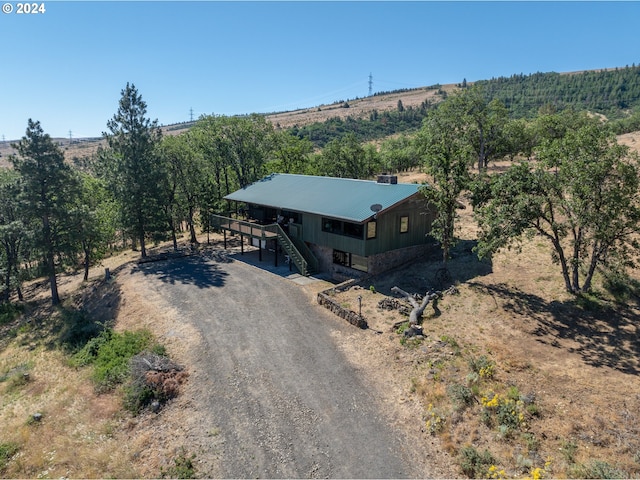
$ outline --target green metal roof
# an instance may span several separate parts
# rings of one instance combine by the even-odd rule
[[[225,199],[266,206],[274,208],[313,214],[360,223],[375,215],[370,206],[379,204],[382,212],[418,193],[422,185],[417,184],[384,184],[374,181],[327,177],[286,174],[273,174],[224,197]]]

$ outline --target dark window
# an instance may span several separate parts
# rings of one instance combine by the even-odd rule
[[[326,218],[322,218],[322,230],[326,232],[362,239],[364,234],[364,226],[360,224]]]
[[[293,223],[301,223],[301,216],[299,212],[294,212],[283,210],[280,214],[284,217],[285,223],[289,223],[291,218],[292,220],[293,218]]]
[[[344,222],[344,235],[353,237],[361,239],[363,238],[363,233],[364,229],[362,224],[357,224],[348,222]]]
[[[345,266],[349,266],[350,261],[348,252],[338,251],[340,250],[334,250],[333,253],[333,263]]]
[[[342,233],[342,221],[324,218],[322,220],[322,230],[326,232],[340,234]]]

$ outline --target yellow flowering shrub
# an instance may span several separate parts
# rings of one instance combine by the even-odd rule
[[[434,435],[442,431],[444,427],[446,422],[446,418],[441,414],[439,410],[434,407],[433,404],[429,404],[426,414],[426,426],[430,434]]]

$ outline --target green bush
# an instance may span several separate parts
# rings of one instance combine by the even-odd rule
[[[475,397],[472,391],[469,387],[459,384],[450,384],[447,388],[447,392],[449,396],[454,404],[457,410],[463,410],[472,404],[475,398]]]
[[[152,387],[143,383],[137,382],[131,382],[124,387],[124,399],[123,404],[125,409],[136,415],[143,411],[145,407],[152,403],[156,398],[156,393]]]
[[[484,355],[477,358],[475,357],[470,357],[468,361],[469,366],[473,372],[479,375],[479,377],[488,379],[493,378],[495,371],[495,363]]]
[[[127,331],[120,333],[108,329],[88,342],[73,358],[72,363],[78,366],[93,365],[93,373],[92,377],[99,390],[108,390],[125,381],[129,373],[129,361],[132,357],[149,348],[152,342],[152,337],[150,331],[144,330],[133,332]]]
[[[77,310],[72,308],[63,308],[60,313],[62,325],[59,337],[60,344],[65,351],[72,354],[77,352],[93,339],[101,335],[105,329],[104,325],[95,321],[82,309]]]
[[[16,305],[12,303],[2,303],[0,306],[0,325],[4,325],[10,323],[22,313],[24,309],[24,307],[20,305]]]
[[[466,446],[461,449],[459,456],[460,466],[464,474],[471,478],[484,478],[486,475],[488,470],[491,466],[496,464],[496,461],[489,451],[487,450],[481,453],[471,446]]]

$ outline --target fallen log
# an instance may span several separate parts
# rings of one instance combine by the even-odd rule
[[[442,292],[438,291],[430,293],[428,291],[423,298],[421,303],[419,303],[415,296],[395,286],[390,291],[403,295],[413,308],[409,315],[409,325],[415,325],[419,324],[425,309],[430,302],[441,297]]]

